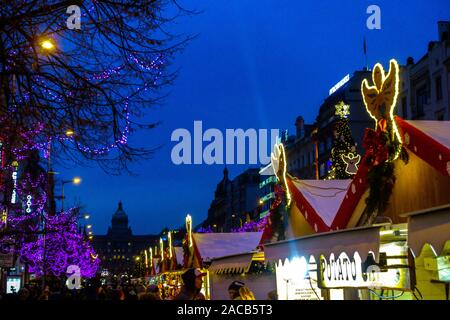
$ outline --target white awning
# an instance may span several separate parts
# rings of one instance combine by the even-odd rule
[[[235,255],[213,259],[209,268],[208,267],[208,271],[219,274],[224,273],[243,273],[248,271],[252,263],[253,253],[244,253],[246,254]]]
[[[184,254],[183,248],[181,247],[174,247],[174,250],[176,258],[178,264],[183,264]]]
[[[345,252],[350,257],[354,252],[358,252],[362,259],[366,259],[370,252],[372,252],[377,262],[379,257],[380,235],[380,230],[386,224],[373,226],[356,228],[318,234],[274,243],[265,245],[264,250],[265,258],[267,262],[277,262],[281,259],[283,261],[287,258],[299,257],[304,256],[308,260],[311,255],[315,257],[316,261],[320,261],[320,254],[329,257],[331,253],[338,255]]]
[[[428,244],[432,246],[437,256],[441,254],[446,242],[450,240],[450,205],[443,206],[401,215],[404,217],[408,217],[408,245],[415,256],[419,256],[425,244]]]
[[[257,249],[262,237],[263,232],[238,232],[234,233],[194,233],[193,235],[196,246],[204,262],[217,258],[251,252]]]

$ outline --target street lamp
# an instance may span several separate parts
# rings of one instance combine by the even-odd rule
[[[71,183],[75,185],[79,185],[81,182],[81,178],[79,177],[74,177],[73,179],[69,180],[62,180],[62,211],[64,211],[64,201],[65,197],[64,192],[64,185],[68,183]]]
[[[41,40],[40,46],[41,44],[41,47],[47,51],[53,50],[55,47],[55,46],[52,40],[50,39],[46,39],[42,41]]]

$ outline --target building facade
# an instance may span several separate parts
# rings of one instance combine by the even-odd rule
[[[310,124],[305,124],[303,117],[299,115],[295,122],[296,132],[296,136],[290,136],[286,142],[286,153],[288,161],[288,172],[303,179],[315,179],[315,145],[312,136],[315,126]]]
[[[217,185],[215,192],[215,196],[208,211],[208,218],[202,223],[203,227],[211,226],[214,231],[223,232],[228,232],[235,228],[239,227],[249,219],[259,218],[259,199],[260,195],[259,188],[260,178],[259,173],[259,169],[249,169],[245,171],[232,180],[229,179],[227,167],[225,168],[223,178]]]
[[[408,58],[406,66],[402,67],[401,74],[401,86],[398,103],[398,115],[405,119],[418,120],[450,120],[450,22],[439,21],[438,26],[439,40],[430,42],[428,48],[427,52],[419,61],[415,63],[413,58]]]
[[[159,235],[133,235],[132,231],[129,225],[128,217],[123,208],[122,202],[119,202],[118,207],[111,220],[111,227],[109,227],[106,235],[95,235],[93,241],[93,245],[102,262],[102,269],[107,270],[110,275],[119,275],[123,274],[132,275],[134,270],[135,262],[135,257],[139,256],[141,251],[157,245],[159,240]]]

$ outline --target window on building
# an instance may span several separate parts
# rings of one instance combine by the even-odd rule
[[[436,99],[438,100],[442,100],[443,96],[442,85],[442,80],[441,76],[437,76],[435,80],[436,90]]]
[[[423,116],[424,114],[424,108],[428,101],[428,94],[426,86],[424,86],[416,90],[416,116]]]
[[[408,114],[407,109],[407,97],[403,97],[402,100],[402,115],[403,119],[407,119]]]

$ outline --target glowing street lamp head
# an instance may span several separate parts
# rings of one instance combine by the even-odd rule
[[[41,47],[46,50],[52,50],[56,47],[55,46],[52,40],[48,39],[41,41]]]
[[[87,213],[84,217],[87,221],[90,217]]]
[[[92,225],[87,225],[87,229],[91,229],[92,227]]]
[[[74,131],[72,129],[68,129],[66,132],[66,136],[71,137],[74,135]]]
[[[73,180],[73,184],[78,185],[81,183],[81,178],[79,177],[74,177]]]

